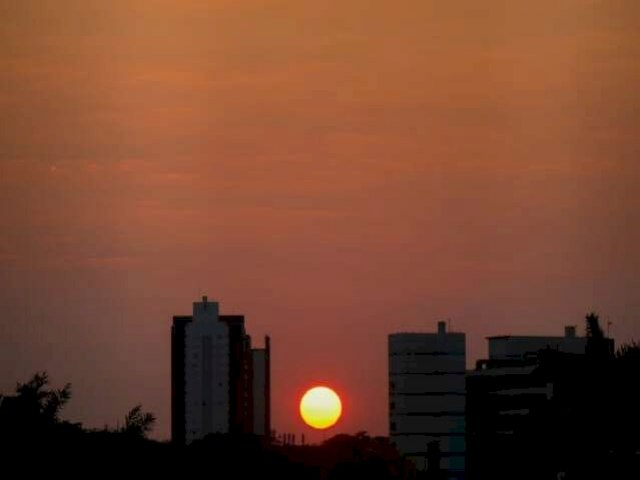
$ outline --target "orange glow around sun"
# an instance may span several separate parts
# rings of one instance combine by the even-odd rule
[[[317,429],[325,429],[335,425],[341,416],[342,412],[342,404],[339,396],[332,389],[322,386],[318,386],[308,390],[303,396],[300,402],[300,414],[305,423],[311,427]]]

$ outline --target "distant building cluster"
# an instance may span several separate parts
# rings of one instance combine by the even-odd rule
[[[517,464],[519,460],[509,457],[509,452],[523,451],[522,432],[529,432],[524,437],[536,439],[529,431],[536,419],[555,422],[551,406],[568,405],[575,400],[569,393],[576,381],[574,375],[587,375],[590,370],[583,367],[598,358],[612,358],[615,344],[599,330],[596,317],[586,317],[595,323],[586,327],[590,338],[578,336],[574,326],[566,326],[563,336],[488,336],[488,358],[477,361],[474,369],[466,370],[466,334],[449,331],[445,322],[438,322],[436,332],[411,332],[393,333],[388,336],[389,414],[389,438],[402,456],[412,460],[418,470],[426,470],[429,478],[462,480],[467,479],[498,478],[506,471],[518,478],[517,466],[504,469],[505,460]],[[171,348],[172,440],[179,444],[188,444],[214,433],[249,433],[272,438],[270,415],[270,339],[266,336],[264,348],[253,348],[242,315],[220,315],[219,304],[203,297],[201,302],[194,302],[192,316],[174,316],[171,331]],[[295,436],[285,434],[282,444],[295,444]]]
[[[271,432],[270,415],[270,338],[265,336],[265,345],[263,349],[252,348],[251,338],[245,330],[244,315],[220,315],[219,304],[203,297],[202,301],[193,303],[193,312],[191,316],[174,316],[171,331],[171,349],[172,441],[181,444],[188,444],[211,433],[250,433],[269,436]]]
[[[587,350],[587,337],[578,337],[574,326],[565,327],[564,336],[488,336],[488,358],[477,361],[475,370],[466,371],[465,333],[447,332],[446,322],[439,322],[436,333],[396,333],[388,335],[389,377],[389,424],[390,438],[402,454],[414,460],[417,468],[435,471],[450,479],[485,478],[484,465],[501,462],[499,458],[490,458],[498,452],[503,452],[522,422],[530,412],[553,398],[555,394],[553,377],[540,372],[540,359],[545,352],[558,352],[578,357],[584,356]],[[612,339],[606,339],[611,352],[614,348]]]

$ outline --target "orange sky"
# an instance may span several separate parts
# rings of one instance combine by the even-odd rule
[[[267,332],[273,337],[273,418],[277,430],[301,432],[294,396],[316,381],[326,381],[344,395],[345,417],[338,430],[387,434],[386,334],[402,330],[434,330],[436,321],[450,317],[454,328],[467,332],[469,363],[485,353],[484,337],[492,334],[561,333],[564,324],[583,324],[583,315],[592,308],[614,322],[612,332],[619,342],[640,337],[640,194],[640,3],[634,0],[432,1],[189,0],[175,1],[0,0],[0,392],[39,369],[48,369],[55,383],[73,382],[74,396],[67,417],[94,425],[113,424],[138,402],[158,414],[157,437],[169,435],[169,328],[172,314],[189,314],[191,302],[205,294],[220,301],[223,313],[246,313],[248,330],[259,340]]]

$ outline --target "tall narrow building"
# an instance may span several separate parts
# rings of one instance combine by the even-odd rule
[[[270,414],[270,394],[270,339],[267,335],[265,339],[265,347],[262,349],[252,349],[253,379],[252,389],[253,393],[253,432],[258,435],[269,436],[271,431]]]
[[[193,303],[193,316],[174,316],[171,332],[172,442],[186,444],[212,433],[254,433],[268,436],[269,430],[256,430],[255,425],[270,425],[269,399],[270,395],[269,373],[270,367],[269,343],[268,338],[264,349],[251,349],[251,340],[245,330],[244,317],[239,315],[220,315],[218,302],[209,302],[206,296],[201,301]],[[255,362],[255,356],[263,358],[262,362]],[[268,407],[255,410],[258,404]],[[268,381],[255,382],[262,378]]]
[[[448,478],[464,478],[465,466],[465,333],[447,333],[445,322],[438,322],[438,333],[396,333],[388,336],[389,370],[389,420],[390,438],[401,453],[415,462],[418,469],[443,470]],[[440,454],[433,455],[434,450]]]

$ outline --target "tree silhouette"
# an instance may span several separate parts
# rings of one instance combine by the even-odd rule
[[[604,361],[613,359],[613,344],[611,340],[606,337],[599,323],[599,317],[594,311],[585,316],[586,322],[586,331],[587,341],[586,350],[587,356],[598,362],[604,362]]]
[[[48,389],[49,379],[47,372],[37,372],[27,383],[17,383],[15,396],[5,397],[2,406],[2,414],[0,418],[4,428],[13,430],[20,429],[26,432],[46,429],[60,424],[60,413],[62,409],[71,398],[71,385],[67,383],[62,389]]]
[[[153,429],[156,419],[155,414],[148,412],[144,412],[140,404],[132,408],[125,417],[124,427],[121,430],[123,433],[139,437],[145,437]]]
[[[638,365],[640,362],[640,343],[634,341],[630,341],[632,342],[621,345],[616,353],[616,357],[618,360],[620,362]]]
[[[59,416],[60,412],[65,405],[71,398],[71,386],[68,382],[62,389],[47,389],[49,382],[48,374],[45,372],[38,372],[27,382],[23,384],[18,383],[16,389],[17,397],[17,401],[22,404],[24,411],[38,415],[42,421],[50,423],[56,423],[60,421]]]
[[[599,324],[599,316],[594,311],[586,315],[586,327],[587,337],[596,340],[600,340],[604,338],[604,333],[602,329]]]

